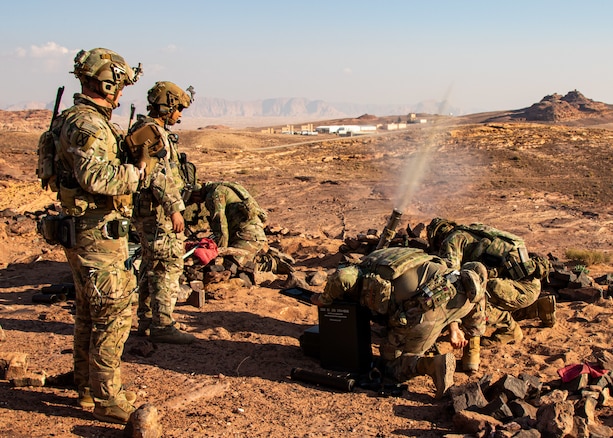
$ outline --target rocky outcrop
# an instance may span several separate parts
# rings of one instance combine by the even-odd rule
[[[513,118],[529,121],[537,121],[560,122],[575,120],[588,117],[600,116],[604,113],[612,113],[611,105],[589,99],[584,96],[578,91],[574,90],[563,96],[555,93],[544,97],[541,101],[515,114]]]

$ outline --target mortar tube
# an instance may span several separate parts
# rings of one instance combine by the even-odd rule
[[[327,373],[321,373],[307,370],[300,368],[292,368],[290,375],[291,379],[327,387],[332,389],[336,389],[347,392],[351,392],[353,389],[355,384],[355,380],[347,377],[337,376]]]
[[[388,247],[396,232],[395,231],[401,220],[402,213],[398,208],[394,208],[383,231],[380,239],[377,245],[376,250]]]

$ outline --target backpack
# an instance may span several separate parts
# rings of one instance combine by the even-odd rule
[[[426,262],[433,261],[443,263],[440,258],[427,254],[421,249],[405,247],[395,247],[376,250],[369,254],[359,265],[366,272],[363,276],[362,292],[360,296],[360,304],[379,314],[387,314],[390,309],[394,310],[395,305],[392,296],[392,281],[407,271],[417,267]],[[437,276],[435,285],[434,280],[426,284],[436,293],[435,299],[442,295],[438,291],[445,292],[444,296],[445,300],[434,300],[432,294],[424,297],[424,302],[419,301],[425,311],[447,302],[453,294],[445,293],[449,290],[439,286],[446,285],[447,277]],[[442,280],[444,282],[439,285],[438,280]]]
[[[64,114],[58,117],[59,106],[64,89],[64,86],[58,88],[55,102],[49,129],[40,136],[37,148],[38,159],[36,173],[37,177],[41,180],[41,185],[43,189],[49,188],[55,192],[59,192],[59,185],[57,179],[57,160],[56,151],[60,148],[59,139],[60,133],[64,118]]]
[[[518,280],[527,276],[533,272],[534,267],[530,260],[524,240],[520,237],[506,231],[500,230],[494,227],[479,223],[474,223],[467,226],[459,225],[454,229],[464,230],[480,238],[489,240],[490,241],[484,249],[480,260],[487,266],[495,268],[502,268],[506,270],[513,280]]]
[[[255,200],[243,186],[237,183],[233,182],[225,182],[222,184],[233,190],[236,194],[242,201],[241,209],[246,218],[249,220],[253,219],[257,217],[262,222],[266,222],[267,218],[267,214],[265,210],[261,208]]]
[[[403,247],[395,247],[376,250],[369,254],[359,265],[367,271],[375,273],[379,275],[384,279],[390,281],[395,279],[408,270],[418,266],[430,260],[438,259],[437,257],[427,254],[422,250],[417,248]]]

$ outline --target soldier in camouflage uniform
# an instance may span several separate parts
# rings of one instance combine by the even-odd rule
[[[511,250],[526,255],[519,255],[513,265],[498,262],[503,259],[509,259],[509,255],[502,252],[497,256],[492,256],[492,248],[496,248],[495,238],[484,237],[480,230],[491,228],[480,224],[473,224],[469,226],[462,226],[442,218],[434,218],[427,227],[428,239],[432,250],[447,262],[449,267],[456,269],[463,263],[470,261],[479,261],[487,266],[489,278],[487,284],[488,303],[487,307],[488,323],[497,328],[491,337],[482,339],[481,344],[505,343],[518,342],[524,337],[521,328],[513,318],[512,312],[532,306],[540,306],[539,316],[546,326],[552,326],[555,322],[555,298],[549,295],[539,298],[541,291],[541,280],[547,277],[549,270],[549,263],[547,259],[535,254],[528,254],[522,241],[518,236],[513,236],[520,247]],[[505,231],[504,235],[512,236]]]
[[[147,174],[146,181],[134,198],[134,224],[138,234],[142,250],[142,259],[139,269],[139,303],[137,313],[139,319],[138,334],[144,336],[149,335],[153,342],[189,344],[197,338],[178,329],[172,315],[180,287],[180,279],[184,266],[183,260],[185,236],[184,232],[185,226],[182,212],[185,208],[183,197],[184,183],[179,170],[178,136],[170,131],[170,127],[179,121],[183,110],[192,103],[191,86],[189,94],[170,81],[156,83],[148,92],[148,116],[139,115],[126,140],[135,161],[146,164]]]
[[[120,366],[124,344],[130,332],[133,294],[136,287],[135,277],[125,264],[128,257],[127,235],[132,208],[132,194],[137,191],[142,172],[132,164],[127,164],[127,155],[122,142],[122,133],[110,121],[112,110],[117,107],[124,86],[133,84],[137,80],[140,68],[135,71],[116,53],[107,49],[98,48],[88,51],[82,50],[75,57],[74,75],[81,81],[82,92],[74,96],[74,106],[64,111],[57,120],[62,124],[59,137],[58,162],[59,199],[64,213],[74,224],[75,241],[64,250],[72,272],[76,291],[76,308],[74,338],[74,377],[79,393],[79,403],[83,406],[94,406],[93,416],[100,420],[115,423],[126,423],[134,408],[135,394],[122,389]]]
[[[436,387],[436,397],[440,399],[452,384],[455,367],[455,356],[451,353],[430,357],[424,355],[435,343],[443,330],[448,327],[450,331],[450,340],[453,348],[464,348],[469,342],[464,333],[470,338],[481,336],[485,328],[484,304],[484,288],[487,272],[481,263],[473,263],[459,271],[450,270],[441,259],[414,248],[391,247],[377,250],[366,256],[358,266],[353,265],[340,268],[328,280],[323,293],[313,295],[313,302],[318,305],[327,305],[340,298],[356,301],[369,308],[373,313],[384,317],[387,328],[387,338],[380,344],[380,355],[386,365],[386,371],[399,381],[405,381],[417,375],[430,375]]]
[[[243,186],[233,182],[208,182],[203,185],[198,198],[203,201],[208,213],[207,219],[219,248],[233,247],[242,250],[248,255],[232,255],[239,267],[243,267],[250,262],[254,262],[260,271],[270,271],[278,273],[288,273],[293,271],[291,258],[270,247],[264,229],[264,224],[267,219],[267,214]]]

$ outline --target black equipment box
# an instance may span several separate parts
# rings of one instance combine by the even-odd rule
[[[319,326],[315,325],[304,331],[302,335],[300,335],[299,339],[300,347],[304,354],[316,358],[320,358],[320,341]]]
[[[370,370],[372,361],[371,332],[370,323],[370,311],[357,303],[347,302],[335,302],[330,305],[318,307],[319,325],[319,337],[321,366],[326,369],[350,372],[366,372]]]

